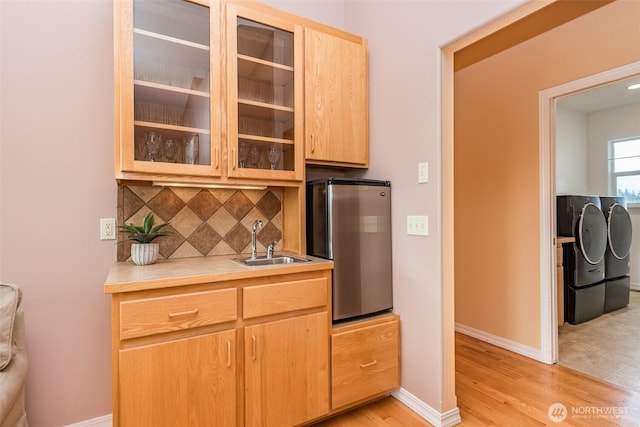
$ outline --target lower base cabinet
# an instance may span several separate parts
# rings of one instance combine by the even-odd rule
[[[400,337],[399,316],[392,315],[333,329],[331,338],[332,380],[332,410],[336,410],[357,404],[377,396],[381,396],[398,388],[400,384],[400,372],[399,341]]]
[[[295,426],[329,413],[329,401],[328,312],[322,312],[246,327],[244,332],[245,348],[245,426]]]
[[[119,356],[120,410],[120,425],[125,426],[232,426],[236,424],[237,391],[236,380],[236,364],[233,356],[236,350],[236,332],[232,330],[179,340],[120,350]]]

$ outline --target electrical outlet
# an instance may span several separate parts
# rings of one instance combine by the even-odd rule
[[[100,218],[100,240],[116,240],[116,227],[114,218]]]
[[[428,164],[427,162],[423,162],[418,164],[418,183],[427,183],[428,181]]]
[[[428,236],[428,216],[407,216],[407,234],[411,235]]]

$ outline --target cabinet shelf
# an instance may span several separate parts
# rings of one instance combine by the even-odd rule
[[[244,55],[238,54],[238,74],[241,76],[252,77],[274,85],[283,86],[290,84],[293,80],[294,74],[294,68],[290,66],[280,64]]]
[[[251,117],[261,119],[269,119],[281,122],[289,120],[293,118],[294,110],[293,108],[255,101],[238,99],[239,116]]]
[[[209,109],[209,101],[210,97],[208,92],[196,91],[197,90],[186,89],[138,80],[134,80],[134,87],[135,99],[141,102],[156,103],[163,103],[177,107],[186,108],[205,109]]]
[[[136,120],[133,125],[153,129],[170,130],[168,131],[182,132],[192,134],[198,133],[207,135],[211,133],[209,129],[171,125],[159,123],[144,121],[140,121]]]
[[[209,52],[209,46],[202,44],[158,33],[138,28],[133,29],[134,34],[139,35],[145,36],[152,39],[161,40],[165,42],[191,47],[197,49],[203,50]]]
[[[293,140],[279,138],[275,138],[256,135],[244,134],[238,134],[238,139],[248,140],[258,142],[272,143],[281,144],[294,144]]]

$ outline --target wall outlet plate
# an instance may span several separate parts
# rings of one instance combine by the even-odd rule
[[[114,218],[100,218],[100,240],[116,240],[116,226]]]

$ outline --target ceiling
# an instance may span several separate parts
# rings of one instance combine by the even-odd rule
[[[565,108],[579,112],[588,113],[605,110],[612,108],[635,103],[640,103],[640,89],[628,90],[627,87],[632,84],[640,84],[640,74],[629,78],[593,88],[588,90],[558,98],[558,107]]]

